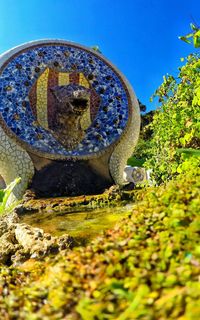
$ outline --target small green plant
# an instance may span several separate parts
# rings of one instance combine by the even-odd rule
[[[99,53],[102,53],[99,47],[100,46],[95,45],[91,47],[93,50]]]
[[[13,204],[10,206],[8,206],[8,201],[11,194],[16,185],[21,181],[21,178],[18,177],[5,188],[7,189],[0,189],[0,215],[11,210],[15,204]]]
[[[192,32],[184,36],[180,36],[179,39],[189,44],[190,44],[194,43],[193,44],[195,48],[200,48],[200,30],[197,26],[192,23],[190,25],[191,31]]]

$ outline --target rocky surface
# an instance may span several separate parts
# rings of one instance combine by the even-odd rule
[[[58,237],[45,232],[42,229],[33,227],[30,225],[22,222],[22,216],[25,214],[30,214],[35,213],[41,216],[45,212],[51,213],[56,215],[60,215],[72,212],[79,212],[81,208],[83,210],[112,206],[113,207],[128,200],[133,199],[134,190],[128,192],[125,187],[123,190],[117,186],[112,186],[102,194],[89,196],[70,197],[41,199],[35,199],[35,193],[30,190],[28,190],[24,196],[22,203],[15,208],[13,212],[0,217],[0,263],[8,265],[17,265],[22,263],[30,258],[40,259],[48,255],[55,254],[72,247],[76,241],[68,233]]]
[[[104,193],[100,194],[92,195],[84,195],[73,197],[64,197],[50,198],[38,199],[37,196],[33,190],[27,190],[24,196],[20,206],[17,207],[15,211],[20,216],[24,214],[31,213],[41,212],[44,210],[47,212],[54,212],[56,213],[76,211],[76,207],[79,211],[81,207],[84,209],[92,208],[93,209],[101,207],[110,206],[115,206],[124,201],[128,201],[133,199],[135,191],[135,187],[133,183],[125,185],[122,189],[116,185],[111,186],[110,188],[106,189]]]
[[[12,264],[17,265],[21,263],[30,258],[41,258],[49,254],[54,254],[67,249],[73,246],[73,238],[66,234],[66,235],[59,237],[54,237],[49,234],[45,233],[42,229],[36,228],[24,223],[20,223],[20,219],[15,210],[14,212],[6,216],[2,216],[0,220],[0,263],[8,265]]]

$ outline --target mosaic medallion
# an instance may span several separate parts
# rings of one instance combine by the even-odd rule
[[[109,147],[117,142],[126,129],[130,113],[132,91],[119,71],[101,55],[90,49],[69,42],[56,40],[45,40],[20,46],[0,57],[0,118],[1,124],[8,135],[16,140],[30,152],[53,159],[63,159],[73,157],[86,157],[104,152]],[[68,109],[65,108],[67,102]]]

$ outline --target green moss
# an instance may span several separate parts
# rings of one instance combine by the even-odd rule
[[[62,255],[39,262],[30,260],[20,267],[7,269],[2,267],[0,273],[0,314],[2,318],[33,319],[85,319],[90,320],[113,319],[123,320],[128,319],[169,319],[188,320],[199,319],[200,311],[199,303],[200,297],[200,250],[199,232],[200,220],[199,210],[200,204],[200,169],[191,170],[186,174],[181,174],[178,179],[156,188],[151,188],[139,192],[131,214],[112,229],[86,247],[78,247]]]
[[[121,219],[129,214],[127,206],[119,206],[103,208],[93,209],[93,210],[86,207],[81,206],[76,208],[73,212],[60,212],[56,213],[43,210],[40,214],[36,213],[23,215],[21,218],[21,222],[23,222],[32,225],[32,226],[41,228],[46,232],[51,234],[55,236],[60,236],[63,234],[70,234],[76,241],[78,243],[84,244],[102,233],[103,231],[113,227]]]

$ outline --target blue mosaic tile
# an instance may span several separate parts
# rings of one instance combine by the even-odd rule
[[[0,111],[3,118],[7,125],[20,139],[39,151],[55,155],[70,156],[85,155],[100,151],[114,142],[119,138],[127,123],[128,119],[128,98],[125,90],[124,85],[118,75],[114,72],[112,68],[99,58],[91,53],[79,48],[67,45],[44,45],[37,47],[31,47],[13,57],[5,66],[0,75]],[[72,72],[74,64],[77,66],[75,71],[84,73],[84,74],[93,88],[101,98],[99,109],[96,119],[91,126],[87,129],[85,137],[75,150],[66,150],[52,135],[49,131],[41,127],[36,128],[31,124],[35,120],[28,97],[29,91],[40,74],[48,67],[53,68],[56,60],[59,65],[58,72]],[[34,69],[39,66],[42,71],[38,74]],[[38,140],[37,136],[38,132],[42,134],[42,138]],[[26,107],[22,108],[22,101],[26,101]],[[20,119],[15,120],[16,110]],[[94,79],[90,80],[89,75],[92,75]],[[99,128],[96,127],[97,121]]]

